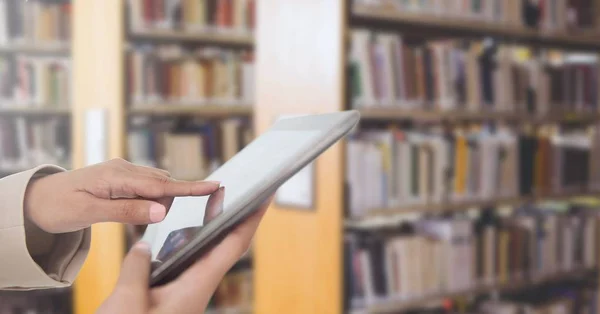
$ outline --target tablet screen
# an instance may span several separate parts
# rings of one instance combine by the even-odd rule
[[[221,182],[221,188],[210,196],[192,197],[180,197],[175,199],[165,220],[160,223],[148,226],[143,240],[152,244],[152,250],[155,266],[165,262],[183,248],[192,240],[209,224],[222,222],[233,216],[233,210],[240,210],[241,204],[245,204],[256,195],[258,191],[297,161],[298,157],[311,147],[323,131],[311,130],[294,131],[288,130],[277,131],[267,132],[253,142],[216,171],[206,180],[217,181]]]

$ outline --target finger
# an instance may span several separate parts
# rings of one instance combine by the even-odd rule
[[[209,299],[226,273],[239,259],[248,249],[258,226],[268,207],[270,200],[263,204],[256,212],[251,215],[243,222],[237,226],[218,244],[183,273],[173,282],[169,284],[169,288],[174,289],[178,289],[178,293],[189,293],[190,297],[186,302],[192,308],[197,308],[204,306],[204,295]],[[203,296],[194,298],[190,296]]]
[[[115,222],[133,224],[135,225],[157,223],[165,219],[166,213],[166,207],[158,202],[149,200],[139,199],[93,199],[93,206],[90,211],[90,218],[96,222]]]
[[[223,211],[223,204],[225,191],[225,187],[220,187],[217,191],[211,194],[207,202],[205,211],[204,224],[209,222],[217,216]]]
[[[124,260],[119,278],[117,282],[117,286],[143,293],[147,292],[149,289],[150,263],[151,251],[150,245],[144,242],[136,242],[126,256]]]
[[[129,313],[146,313],[149,303],[149,289],[150,261],[151,253],[149,244],[142,242],[137,242],[132,248],[125,258],[121,270],[115,289],[114,296],[118,299],[122,298],[128,300],[127,306]]]
[[[219,182],[200,181],[193,182],[187,181],[182,181],[166,178],[159,178],[143,175],[135,175],[131,176],[123,176],[118,179],[121,184],[116,186],[112,196],[123,197],[140,197],[153,199],[157,199],[165,197],[194,196],[199,196],[208,195],[216,191],[220,186]]]

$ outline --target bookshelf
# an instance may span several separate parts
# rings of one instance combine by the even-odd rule
[[[254,37],[250,34],[246,34],[219,32],[184,32],[172,30],[141,30],[137,31],[132,31],[129,36],[130,40],[141,41],[139,40],[148,41],[179,42],[195,44],[206,44],[252,48],[254,44]]]
[[[168,168],[168,163],[163,164],[163,159],[152,156],[151,160],[140,160],[140,154],[131,154],[132,145],[149,144],[147,136],[152,133],[152,139],[168,139],[178,137],[172,125],[209,125],[230,136],[238,120],[243,127],[250,125],[253,117],[253,105],[252,92],[240,77],[236,91],[230,89],[232,78],[222,69],[233,64],[249,71],[254,43],[252,31],[237,29],[240,23],[254,23],[254,14],[245,14],[237,4],[254,4],[254,0],[221,2],[234,7],[226,8],[229,14],[215,14],[216,10],[225,10],[214,6],[218,1],[172,1],[182,5],[180,18],[165,11],[150,18],[141,14],[144,5],[159,6],[159,1],[118,0],[100,1],[76,1],[74,11],[76,30],[74,36],[74,53],[75,73],[79,87],[74,93],[76,108],[74,113],[75,125],[74,147],[77,152],[76,167],[84,166],[86,162],[85,120],[88,109],[102,109],[106,115],[106,159],[119,158],[163,168]],[[92,227],[92,249],[76,284],[75,313],[93,313],[111,292],[118,277],[123,256],[144,229],[116,224],[100,224]],[[218,294],[220,299],[215,301],[231,305],[238,301],[248,302],[248,295],[239,293],[229,300],[226,289],[234,289],[235,281],[252,278],[252,255],[239,263],[250,271],[245,272],[235,271],[237,275],[225,281]],[[191,175],[190,179],[203,179],[203,172],[168,169],[176,177]],[[252,313],[251,307],[210,310],[214,313]],[[134,59],[153,62],[151,69],[135,68]],[[184,84],[182,71],[196,79],[195,84]],[[171,146],[163,150],[168,159],[176,157]],[[219,74],[219,84],[208,84],[213,78],[214,72]],[[249,139],[252,132],[245,129],[239,138]],[[199,139],[196,135],[192,144],[196,145]],[[201,9],[206,15],[196,15]],[[189,152],[191,146],[187,146],[182,149]],[[223,147],[229,154],[234,150]],[[146,149],[133,149],[136,153]],[[203,131],[195,130],[197,136]],[[189,5],[202,7],[187,8]]]
[[[431,14],[407,13],[379,5],[366,5],[358,2],[351,10],[350,19],[353,26],[374,26],[393,28],[398,31],[408,29],[412,31],[417,31],[434,36],[489,37],[494,37],[513,42],[522,42],[532,45],[558,47],[570,49],[585,49],[592,50],[600,48],[600,41],[595,30],[584,30],[573,34],[562,31],[542,31],[521,26],[506,25],[497,25],[480,21],[471,21],[454,17],[447,17]]]
[[[258,133],[264,131],[279,115],[329,112],[353,108],[353,83],[350,78],[353,41],[352,33],[355,29],[406,35],[407,41],[421,42],[449,38],[471,41],[491,37],[498,43],[531,47],[536,52],[542,49],[596,53],[599,47],[597,21],[585,29],[561,30],[536,29],[515,23],[492,23],[477,19],[397,10],[390,1],[307,1],[292,3],[264,0],[260,4],[257,38],[261,44],[257,50],[257,99],[254,115]],[[346,217],[350,201],[346,184],[347,150],[350,142],[346,141],[327,151],[316,163],[316,207],[308,212],[274,204],[264,219],[256,237],[255,258],[256,312],[261,313],[347,313],[348,309],[348,271],[345,267],[345,235],[350,232],[370,232],[383,234],[405,222],[419,221],[425,217],[451,216],[461,217],[481,213],[483,209],[547,203],[568,204],[580,197],[597,197],[596,190],[577,189],[562,193],[533,193],[508,197],[493,195],[489,198],[460,201],[427,202],[411,205],[386,207],[370,210],[365,216]],[[510,125],[536,134],[547,129],[563,130],[597,124],[600,119],[598,108],[585,111],[558,110],[549,112],[461,110],[466,104],[447,110],[412,108],[393,103],[389,106],[367,103],[359,109],[362,116],[361,129],[375,129],[390,125],[400,129],[443,126],[467,129],[474,124]],[[507,284],[483,285],[404,300],[390,300],[365,306],[356,313],[398,313],[451,299],[492,294],[505,291],[525,291],[539,284],[597,276],[595,267],[564,272],[555,271],[534,280],[514,280]],[[448,3],[452,1],[431,1],[418,3]],[[596,3],[592,12],[597,13]]]
[[[72,88],[70,54],[71,56],[71,15],[69,11],[72,3],[68,0],[55,1],[51,3],[34,0],[27,2],[13,1],[0,3],[0,57],[2,81],[0,85],[0,121],[2,148],[0,152],[0,178],[30,169],[40,164],[55,164],[67,169],[71,169],[74,152],[71,148],[72,104],[70,100],[70,92]],[[71,313],[74,293],[72,288],[35,291],[32,292],[4,291],[0,293],[0,312],[34,311],[45,310],[49,313]],[[16,69],[29,69],[27,74]]]
[[[243,117],[252,115],[252,106],[227,105],[205,104],[197,106],[189,105],[159,104],[161,105],[138,105],[131,107],[128,111],[130,115],[142,115],[163,116],[186,115],[192,115],[211,118],[228,117],[239,116]]]
[[[366,313],[395,313],[399,311],[408,310],[417,307],[443,303],[446,298],[465,298],[492,292],[516,292],[537,285],[551,284],[557,282],[585,277],[585,276],[596,275],[597,271],[594,269],[582,269],[573,271],[560,273],[533,278],[529,280],[518,280],[503,284],[491,285],[481,285],[474,288],[459,292],[445,293],[440,294],[408,301],[397,301],[391,300],[368,308]]]
[[[405,121],[425,123],[449,123],[497,121],[512,123],[525,123],[535,125],[562,123],[586,123],[590,124],[600,121],[600,114],[594,113],[568,113],[550,114],[542,116],[536,115],[512,113],[508,112],[492,112],[444,111],[413,110],[407,109],[384,108],[370,108],[366,109],[360,109],[361,116],[361,120],[368,122],[379,121]]]

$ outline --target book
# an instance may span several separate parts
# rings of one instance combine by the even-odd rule
[[[43,119],[42,120],[28,119],[24,117],[14,117],[2,116],[0,120],[0,172],[8,174],[32,168],[38,165],[47,163],[60,165],[66,168],[70,168],[70,154],[71,148],[70,125],[69,121],[58,117]]]
[[[450,112],[454,111],[519,113],[543,116],[553,114],[598,112],[598,94],[595,87],[598,83],[598,56],[591,54],[543,50],[536,53],[529,47],[495,42],[491,39],[478,40],[446,39],[419,41],[405,34],[389,34],[356,28],[351,31],[352,42],[349,57],[351,100],[353,108],[394,108],[404,110],[421,110],[439,112]]]
[[[230,105],[250,105],[254,100],[254,93],[255,81],[254,76],[253,53],[249,51],[238,52],[214,47],[207,47],[195,49],[186,49],[182,46],[172,45],[153,46],[144,45],[133,48],[127,55],[127,67],[126,80],[128,97],[132,106],[170,103],[182,105],[201,105],[206,103]]]
[[[536,29],[542,32],[575,32],[592,29],[597,26],[598,17],[594,14],[597,10],[598,2],[591,0],[514,0],[510,1],[498,0],[432,0],[418,1],[354,0],[353,7],[358,9],[371,8],[387,10],[401,14],[436,17],[457,20],[479,22],[494,25]]]
[[[190,32],[251,33],[255,26],[255,12],[256,0],[139,0],[127,0],[127,7],[129,26],[130,30],[135,31],[156,29],[161,30],[169,29]]]
[[[232,118],[213,122],[199,122],[174,118],[158,122],[143,118],[131,120],[128,136],[128,159],[133,163],[161,168],[169,171],[174,178],[185,180],[201,180],[234,155],[252,140],[250,122],[245,119]]]
[[[596,189],[598,181],[594,159],[598,154],[598,133],[579,130],[547,132],[543,128],[534,134],[505,127],[491,128],[482,126],[473,129],[459,127],[443,130],[435,128],[415,130],[393,127],[386,129],[371,129],[358,131],[349,138],[346,148],[348,159],[345,179],[349,194],[348,217],[357,218],[367,215],[373,210],[383,210],[418,205],[470,202],[533,196],[548,196],[591,191]]]
[[[594,231],[598,226],[599,206],[581,206],[566,202],[555,202],[515,207],[501,211],[489,208],[468,216],[458,214],[452,215],[419,217],[405,220],[397,225],[382,229],[378,228],[347,230],[344,236],[344,261],[346,277],[347,305],[356,308],[373,306],[381,303],[417,300],[428,297],[469,291],[493,285],[500,287],[518,283],[536,283],[559,275],[595,269],[597,261],[597,240]]]
[[[67,0],[46,1],[40,0],[21,1],[5,0],[0,0],[0,45],[14,44],[19,45],[37,45],[41,44],[50,45],[63,45],[70,41],[72,29],[72,6],[71,1]]]
[[[71,86],[72,80],[71,63],[69,58],[44,56],[12,55],[0,56],[0,99],[3,107],[24,107],[47,108],[69,108],[71,104]]]

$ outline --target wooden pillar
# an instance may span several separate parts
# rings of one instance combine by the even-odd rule
[[[107,145],[107,158],[122,157],[125,137],[124,120],[123,90],[124,86],[123,69],[124,50],[123,31],[123,22],[124,0],[73,0],[73,38],[72,45],[73,67],[73,133],[74,167],[84,167],[86,162],[85,149],[86,145],[85,122],[86,111],[90,109],[105,109],[107,113],[106,141]],[[118,277],[124,249],[124,234],[122,224],[99,224],[92,227],[92,240],[91,251],[84,266],[75,283],[75,313],[93,313],[111,292]]]
[[[272,313],[341,313],[343,292],[342,274],[343,172],[344,167],[343,144],[337,144],[321,156],[316,163],[316,208],[312,211],[296,210],[273,205],[266,215],[255,239],[255,313],[265,314]],[[256,46],[257,86],[257,102],[255,108],[255,121],[258,134],[264,132],[280,114],[307,114],[339,111],[344,108],[344,70],[345,50],[344,46],[345,20],[344,16],[346,1],[332,0],[259,0],[258,5]]]

